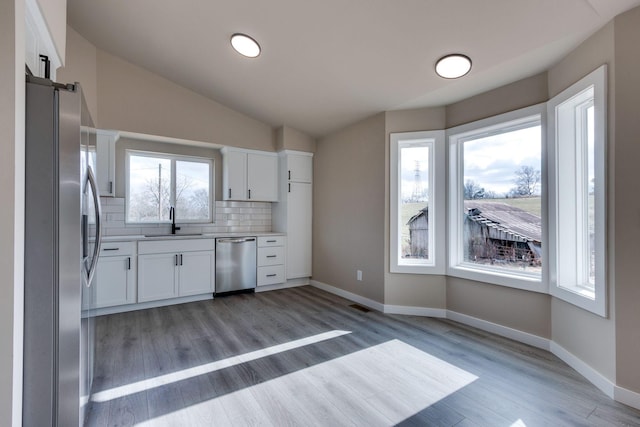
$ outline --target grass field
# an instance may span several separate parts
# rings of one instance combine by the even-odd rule
[[[541,216],[541,197],[532,197],[530,198],[515,198],[493,199],[486,199],[486,201],[491,201],[504,203],[524,210],[537,216]],[[407,240],[408,238],[408,228],[406,225],[410,218],[417,213],[427,205],[426,201],[419,203],[410,203],[402,204],[401,217],[402,224],[405,225]],[[403,238],[405,234],[403,230]]]

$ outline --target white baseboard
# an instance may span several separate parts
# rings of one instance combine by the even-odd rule
[[[256,293],[275,290],[283,289],[302,286],[309,284],[309,278],[303,278],[301,279],[291,279],[286,282],[272,285],[259,286],[254,289]]]
[[[97,316],[113,314],[132,311],[164,306],[178,304],[200,301],[213,299],[213,293],[207,293],[198,295],[153,301],[131,304],[94,309],[91,316]],[[83,317],[87,317],[88,312],[83,311]]]
[[[552,341],[550,351],[559,358],[579,373],[609,397],[614,398],[614,392],[615,386],[613,382],[605,377],[583,361],[558,344]]]
[[[449,310],[448,309],[446,318],[454,321],[480,329],[489,332],[542,349],[549,351],[550,349],[550,340],[539,336],[491,322]]]
[[[367,307],[384,313],[384,305],[381,303],[371,299],[355,294],[333,286],[329,285],[325,283],[314,280],[310,280],[310,285],[316,287],[325,291],[339,296],[350,300]]]
[[[389,314],[393,314],[408,315],[428,317],[439,318],[447,318],[447,310],[434,308],[420,307],[408,306],[392,305],[384,304],[384,313]]]
[[[614,386],[614,392],[613,399],[619,402],[632,407],[640,410],[640,393],[635,392],[618,386]]]

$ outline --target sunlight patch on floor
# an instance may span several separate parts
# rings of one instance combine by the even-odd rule
[[[406,419],[471,383],[479,377],[398,340],[393,340],[377,345],[210,400],[149,420],[137,425],[212,425],[236,424],[241,425],[393,425]]]
[[[100,403],[119,398],[154,388],[199,376],[230,367],[294,349],[342,336],[351,333],[350,331],[334,330],[323,333],[254,351],[225,359],[159,376],[94,393],[91,398],[92,401]]]
[[[511,425],[511,427],[527,427],[525,423],[520,419],[519,418],[516,422]]]

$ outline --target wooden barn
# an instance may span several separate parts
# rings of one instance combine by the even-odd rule
[[[464,202],[465,213],[464,224],[464,233],[466,244],[464,250],[464,259],[474,261],[485,261],[490,264],[497,262],[526,262],[531,265],[541,265],[541,218],[524,210],[505,203],[486,200],[469,200]],[[428,208],[426,207],[408,220],[410,240],[410,257],[424,257],[428,255]]]
[[[412,258],[428,258],[428,240],[429,236],[428,219],[428,207],[424,207],[408,221],[409,231],[409,252],[405,257]]]
[[[464,232],[465,238],[468,243],[465,247],[465,260],[480,261],[484,260],[489,263],[500,262],[526,262],[530,265],[541,265],[541,218],[519,208],[500,202],[469,200],[464,203],[465,209]]]

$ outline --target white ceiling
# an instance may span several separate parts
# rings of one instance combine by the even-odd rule
[[[223,104],[274,126],[285,124],[318,138],[372,114],[389,110],[448,104],[545,70],[616,15],[640,4],[640,0],[329,0],[316,1],[293,0],[68,0],[68,20],[70,25],[99,48],[103,49]],[[473,70],[461,80],[445,80],[436,76],[432,68],[439,57],[452,52],[464,53],[473,59]],[[244,32],[258,40],[264,50],[257,59],[246,59],[232,50],[228,39],[234,32]]]

